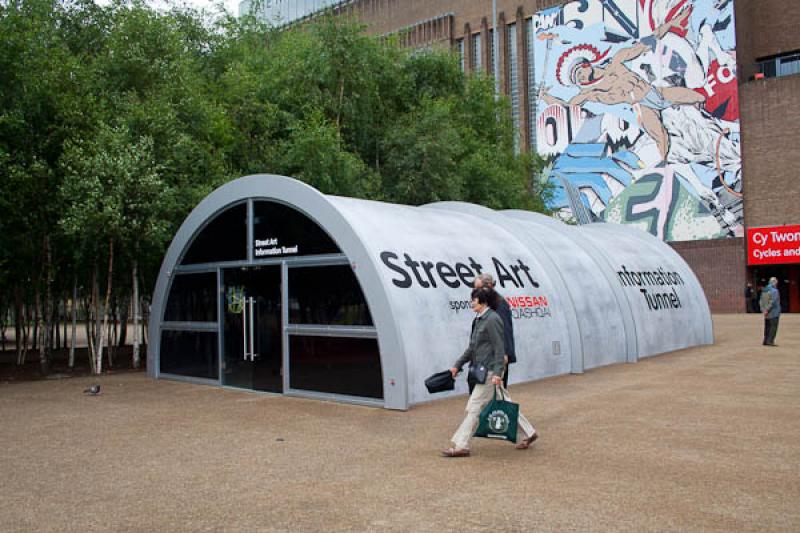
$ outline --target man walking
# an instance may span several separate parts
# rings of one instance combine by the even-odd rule
[[[764,288],[761,297],[760,306],[765,318],[764,323],[764,334],[763,345],[770,346],[776,346],[775,342],[781,310],[779,293],[777,289],[778,281],[776,277],[771,277],[768,284]]]

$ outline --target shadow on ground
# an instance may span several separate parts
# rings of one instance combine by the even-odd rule
[[[16,364],[17,355],[15,350],[0,351],[0,384],[9,384],[15,382],[61,379],[65,378],[90,376],[91,372],[88,347],[76,348],[72,367],[69,366],[69,349],[63,348],[52,351],[49,363],[49,369],[46,375],[42,373],[39,359],[40,355],[38,351],[29,348],[23,365]],[[132,346],[115,347],[110,363],[106,349],[103,359],[103,372],[110,374],[121,372],[145,372],[147,359],[146,344],[140,347],[140,368],[134,370],[132,362]]]

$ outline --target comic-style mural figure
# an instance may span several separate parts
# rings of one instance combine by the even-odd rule
[[[581,203],[596,217],[612,222],[634,224],[666,240],[690,240],[742,235],[742,186],[735,56],[735,38],[732,0],[579,0],[535,15],[534,77],[539,91],[536,106],[536,150],[548,160],[547,176],[558,184],[552,206],[561,217],[571,218],[575,203],[558,191],[577,190]]]

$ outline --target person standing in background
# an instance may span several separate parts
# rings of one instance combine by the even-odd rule
[[[752,284],[748,282],[745,289],[744,293],[747,313],[752,313],[756,312],[755,303],[755,293],[753,289]]]
[[[760,308],[764,315],[764,334],[763,345],[770,346],[776,346],[775,342],[781,310],[779,293],[777,289],[778,281],[776,277],[771,277],[768,284],[763,289],[760,301]]]

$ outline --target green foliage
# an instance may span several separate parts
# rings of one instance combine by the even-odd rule
[[[361,27],[324,16],[317,24],[276,32],[251,20],[235,25],[236,40],[226,42],[219,51],[228,62],[215,62],[221,90],[217,93],[237,133],[228,147],[231,165],[246,174],[260,172],[284,173],[307,182],[326,192],[414,204],[446,199],[474,201],[495,207],[544,207],[531,193],[532,160],[514,153],[509,101],[495,98],[492,80],[485,78],[465,79],[454,55],[444,52],[409,53],[391,42],[367,36]]]
[[[65,174],[60,193],[66,207],[61,219],[61,225],[68,236],[91,241],[112,239],[127,244],[148,241],[162,243],[166,240],[169,228],[163,218],[170,199],[170,189],[160,178],[161,169],[154,159],[153,139],[149,137],[134,138],[126,127],[120,126],[114,128],[102,123],[93,138],[85,142],[68,142],[61,163]]]
[[[326,120],[320,111],[311,113],[301,121],[297,121],[289,130],[288,138],[278,146],[279,157],[278,166],[281,174],[292,176],[311,185],[324,193],[351,196],[367,196],[374,195],[378,188],[376,177],[363,161],[354,154],[342,148],[342,141],[335,125]]]
[[[400,203],[419,204],[448,199],[463,199],[466,183],[465,176],[460,172],[462,159],[466,156],[464,138],[468,130],[454,111],[455,105],[452,100],[424,98],[417,109],[399,117],[393,128],[389,129],[382,146],[384,154],[383,174],[386,178],[386,199]]]
[[[0,269],[0,293],[13,286],[41,287],[45,236],[52,244],[55,291],[64,291],[75,273],[88,285],[91,266],[99,262],[109,240],[117,243],[122,281],[135,249],[146,286],[151,287],[167,243],[187,214],[212,189],[241,175],[273,172],[293,176],[327,193],[412,204],[461,199],[497,208],[543,208],[547,190],[531,179],[541,162],[515,152],[508,100],[496,99],[490,78],[465,78],[455,57],[446,51],[408,52],[391,40],[370,36],[356,24],[327,15],[308,25],[276,30],[248,16],[238,20],[224,13],[212,17],[180,6],[158,11],[140,0],[117,0],[103,7],[90,0],[10,0],[0,3]]]

